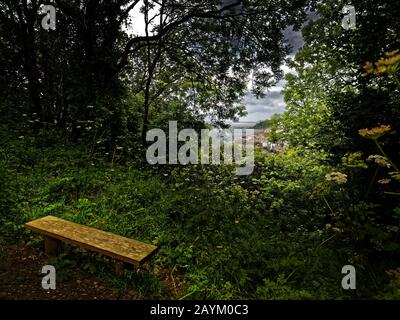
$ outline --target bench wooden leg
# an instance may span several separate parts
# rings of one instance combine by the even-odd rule
[[[123,262],[117,261],[115,263],[115,272],[117,276],[121,278],[121,276],[122,278],[124,274],[125,264]]]
[[[55,255],[58,253],[60,245],[60,240],[58,240],[54,238],[46,236],[44,236],[44,240],[45,252],[47,255]]]

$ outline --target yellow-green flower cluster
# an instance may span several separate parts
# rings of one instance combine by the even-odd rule
[[[390,162],[388,161],[386,157],[379,155],[372,155],[368,157],[367,161],[372,161],[379,165],[379,166],[383,167],[390,168],[391,166]]]
[[[368,168],[368,165],[364,162],[363,157],[363,153],[361,152],[354,152],[356,153],[351,153],[347,154],[343,157],[342,158],[342,164],[347,168],[361,168],[365,169]]]
[[[377,76],[381,75],[385,73],[392,74],[397,72],[400,68],[400,51],[399,49],[391,52],[386,52],[383,57],[381,57],[378,61],[374,63],[370,62],[367,62],[364,67],[366,74],[372,74]]]
[[[391,179],[382,179],[377,182],[380,184],[384,184],[382,185],[389,184],[391,181]]]
[[[360,128],[359,133],[361,136],[366,138],[375,140],[379,138],[386,133],[390,131],[391,131],[391,129],[390,125],[381,125],[381,126],[370,129],[366,128],[367,129],[361,129]]]
[[[398,181],[400,181],[400,172],[396,171],[397,172],[390,172],[389,175],[390,175],[392,179],[394,179]]]
[[[347,183],[347,175],[340,172],[333,172],[331,173],[326,175],[325,178],[326,181],[331,181],[335,182],[340,185],[343,184]]]

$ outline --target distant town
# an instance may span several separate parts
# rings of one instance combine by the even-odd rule
[[[254,137],[247,137],[247,139],[254,139],[255,146],[261,148],[264,153],[282,153],[287,143],[281,142],[270,141],[269,137],[271,132],[270,120],[265,120],[257,123],[255,122],[239,122],[231,124],[231,129],[254,129]],[[282,133],[282,129],[278,129],[275,133]]]

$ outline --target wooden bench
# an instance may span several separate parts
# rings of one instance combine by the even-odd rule
[[[157,251],[157,247],[155,246],[100,230],[75,223],[52,216],[47,216],[24,224],[27,228],[44,236],[45,242],[45,250],[46,254],[53,254],[57,252],[61,241],[93,251],[103,254],[121,262],[137,266],[141,266],[145,262]],[[116,270],[119,275],[123,272],[123,265],[117,263]]]

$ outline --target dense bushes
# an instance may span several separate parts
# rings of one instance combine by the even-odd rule
[[[39,135],[32,137],[26,134],[17,139],[2,139],[1,175],[2,244],[20,239],[29,240],[33,236],[22,227],[24,222],[49,214],[158,245],[161,250],[154,260],[154,274],[146,277],[149,287],[154,288],[157,281],[157,270],[167,268],[184,277],[186,284],[181,296],[187,298],[231,299],[237,298],[284,299],[344,299],[354,297],[374,297],[377,284],[390,283],[385,270],[396,269],[394,264],[377,265],[376,261],[358,248],[347,232],[361,233],[363,229],[357,229],[359,218],[352,220],[353,227],[345,230],[344,219],[350,199],[342,185],[326,180],[326,175],[334,170],[327,154],[302,148],[289,150],[279,155],[256,154],[256,166],[254,176],[238,177],[231,166],[182,166],[150,167],[139,162],[110,163],[99,153],[90,153],[91,145],[72,146],[59,144],[56,138],[50,143],[48,137]],[[366,279],[355,294],[341,289],[341,266],[355,262],[360,268],[360,276]],[[386,299],[397,293],[394,279],[384,292]],[[60,262],[77,260],[77,256],[67,252]],[[375,275],[373,282],[367,279],[372,271]],[[360,207],[355,216],[359,217]]]

